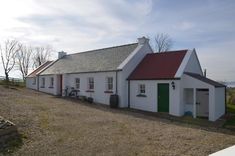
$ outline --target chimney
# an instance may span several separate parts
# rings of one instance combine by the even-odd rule
[[[143,36],[144,37],[138,38],[138,43],[139,45],[143,45],[149,42],[149,39]]]
[[[66,54],[67,56],[66,52],[62,51],[60,52],[58,52],[58,59],[59,59],[65,56]]]
[[[204,71],[203,76],[206,77],[206,74],[207,70],[205,68]]]

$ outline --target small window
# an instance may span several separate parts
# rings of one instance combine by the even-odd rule
[[[113,89],[113,77],[107,77],[107,91],[112,91]]]
[[[139,94],[145,94],[146,93],[145,90],[145,84],[140,84],[139,87]]]
[[[50,88],[53,88],[54,84],[54,78],[52,76],[50,79]]]
[[[88,89],[90,90],[94,90],[94,78],[93,77],[89,77],[88,80]]]
[[[80,89],[80,78],[76,78],[75,81],[75,83],[76,89]]]
[[[33,78],[33,83],[31,84],[35,85],[36,83],[36,77]]]
[[[45,78],[40,79],[42,80],[42,83],[41,88],[44,88],[45,86]]]

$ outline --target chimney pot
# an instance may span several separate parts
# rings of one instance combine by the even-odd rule
[[[58,59],[59,59],[65,56],[66,54],[67,56],[67,53],[63,51],[59,52],[58,53]]]
[[[149,42],[149,39],[143,36],[144,37],[138,38],[138,44],[141,45],[145,44]]]
[[[206,73],[207,75],[207,70],[205,68],[204,71],[203,76],[206,77],[207,76]]]

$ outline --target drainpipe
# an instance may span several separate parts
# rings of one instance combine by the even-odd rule
[[[225,114],[227,114],[227,99],[226,94],[227,96],[227,89],[225,85]]]
[[[130,108],[130,80],[128,80],[128,108]]]
[[[196,111],[197,113],[196,106],[196,88],[193,88],[193,118],[196,118]]]
[[[39,92],[39,76],[36,76],[37,80],[37,89]]]
[[[117,96],[118,93],[118,75],[117,77],[118,71],[116,71],[116,91],[115,92]]]

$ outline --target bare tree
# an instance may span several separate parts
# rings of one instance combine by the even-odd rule
[[[50,59],[51,54],[53,50],[51,46],[47,45],[49,46],[41,47],[37,47],[33,50],[35,50],[33,58],[33,67],[37,68],[38,67]]]
[[[22,75],[23,80],[25,80],[25,78],[28,74],[29,68],[31,61],[31,57],[33,52],[33,48],[29,46],[30,47],[20,44],[19,45],[19,51],[18,51],[16,56],[17,60],[16,62],[20,71]]]
[[[10,71],[14,68],[15,64],[15,58],[16,54],[19,50],[19,42],[16,40],[9,40],[5,41],[5,42],[3,46],[3,50],[0,46],[1,57],[3,68],[5,73],[6,81],[7,85],[9,82],[9,75]]]
[[[161,34],[157,34],[155,38],[155,48],[157,52],[164,52],[170,50],[173,44],[172,40],[168,34],[159,33]]]

